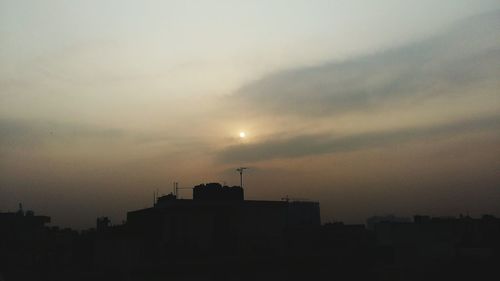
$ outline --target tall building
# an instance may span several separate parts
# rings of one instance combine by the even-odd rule
[[[229,187],[214,183],[196,185],[193,189],[193,199],[179,199],[173,194],[159,197],[153,207],[129,212],[127,216],[127,224],[130,231],[145,238],[155,245],[148,245],[153,249],[158,249],[170,253],[203,252],[213,254],[246,254],[264,252],[270,253],[283,251],[286,242],[285,233],[288,228],[303,227],[320,227],[320,211],[318,202],[303,202],[244,200],[244,190],[238,186]]]

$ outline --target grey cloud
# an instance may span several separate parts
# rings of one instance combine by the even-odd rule
[[[95,126],[80,124],[60,122],[35,120],[7,119],[0,119],[0,145],[3,147],[28,146],[34,146],[43,144],[49,142],[69,142],[80,139],[99,138],[113,138],[123,136],[123,132],[116,129],[103,128]]]
[[[421,42],[370,55],[341,62],[334,62],[314,67],[308,67],[276,73],[244,86],[231,97],[231,101],[250,111],[255,110],[259,112],[310,115],[329,115],[348,111],[375,108],[380,105],[414,100],[432,96],[458,94],[463,89],[472,89],[485,81],[500,85],[500,11],[469,19],[457,24],[445,32]]]
[[[252,162],[280,158],[289,158],[340,152],[346,152],[375,147],[394,144],[414,140],[419,140],[429,138],[448,136],[468,132],[475,132],[483,130],[496,129],[500,129],[500,115],[496,116],[490,116],[478,119],[468,120],[435,126],[409,128],[396,130],[367,133],[336,138],[329,134],[302,135],[284,139],[273,139],[253,144],[244,144],[227,147],[218,154],[218,160],[222,162],[234,163],[237,162]]]
[[[188,137],[175,136],[168,132],[159,131],[155,132],[149,131],[138,131],[122,129],[102,127],[98,125],[94,125],[71,122],[61,122],[44,120],[0,119],[0,153],[8,150],[12,148],[38,148],[48,144],[65,145],[71,145],[83,142],[92,142],[92,148],[96,148],[101,144],[105,144],[107,149],[113,149],[112,146],[118,143],[126,144],[132,149],[157,149],[159,154],[165,153],[165,150],[178,152],[197,151],[209,148],[207,143],[195,137]]]

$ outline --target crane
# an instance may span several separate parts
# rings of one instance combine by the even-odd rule
[[[287,195],[284,197],[280,199],[283,201],[290,202],[290,201],[294,202],[292,201],[301,201],[305,202],[310,200],[306,198],[294,198],[290,197]]]

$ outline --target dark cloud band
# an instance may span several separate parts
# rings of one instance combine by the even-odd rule
[[[423,127],[419,127],[388,131],[361,134],[338,138],[334,137],[330,134],[301,135],[285,139],[268,140],[253,144],[244,144],[227,147],[218,154],[218,161],[232,163],[261,161],[278,158],[289,158],[332,153],[341,152],[346,152],[375,147],[385,146],[415,140],[420,140],[429,138],[444,137],[471,132],[475,132],[494,129],[500,129],[500,115],[496,115],[483,118],[450,123],[442,125]]]

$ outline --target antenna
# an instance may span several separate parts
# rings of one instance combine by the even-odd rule
[[[19,208],[18,213],[22,215],[24,215],[23,207],[22,203],[19,203]]]
[[[174,195],[177,196],[178,194],[179,186],[178,188],[179,184],[178,182],[174,182]]]
[[[181,199],[179,195],[179,190],[190,189],[194,189],[191,187],[179,187],[179,183],[178,182],[174,182],[174,187],[176,199]]]
[[[240,187],[244,188],[243,187],[243,171],[246,169],[248,169],[248,167],[240,167],[236,169],[237,173],[238,171],[240,175]]]

